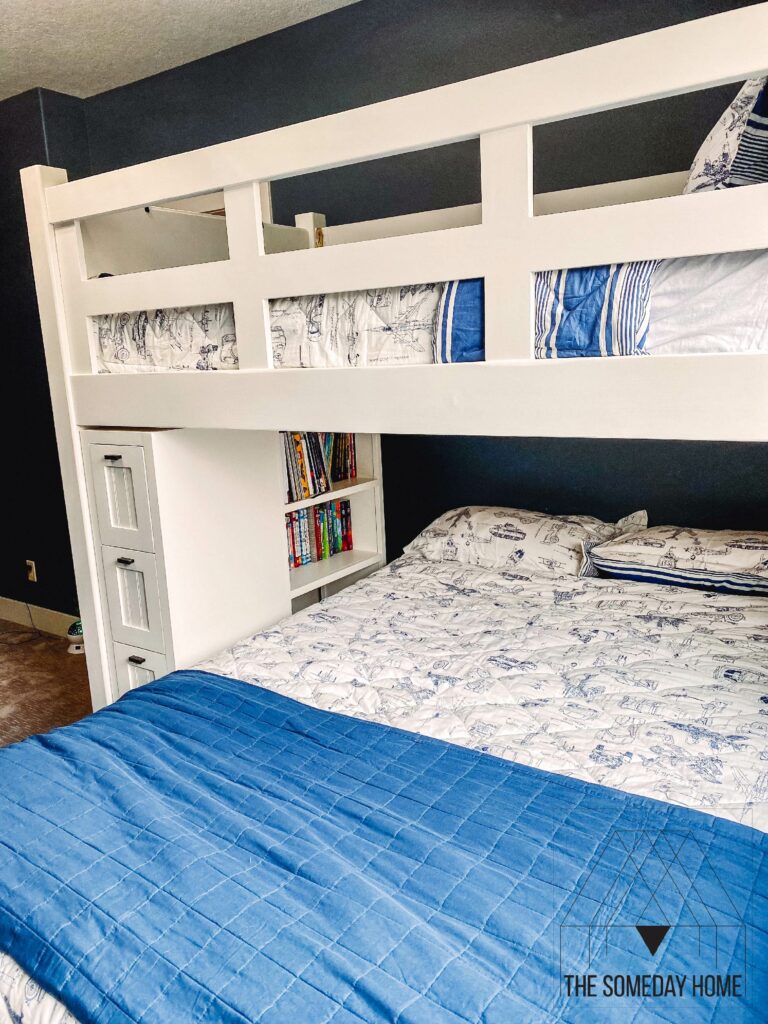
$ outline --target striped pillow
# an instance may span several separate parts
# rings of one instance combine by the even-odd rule
[[[768,596],[768,532],[711,531],[667,526],[658,526],[628,534],[607,542],[595,544],[585,543],[584,550],[587,566],[583,575],[600,576],[714,591]]]
[[[768,181],[768,103],[767,78],[748,80],[705,140],[694,159],[684,193],[694,193]]]
[[[536,275],[535,290],[535,354],[537,358],[565,358],[585,356],[613,356],[641,354],[648,334],[652,277],[659,261],[652,260],[621,264],[541,272]]]
[[[484,334],[484,280],[480,278],[445,282],[439,306],[435,352],[435,362],[440,363],[485,361]]]

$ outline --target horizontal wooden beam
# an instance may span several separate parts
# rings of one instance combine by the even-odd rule
[[[685,256],[768,248],[768,183],[742,188],[713,191],[535,217],[528,224],[527,253],[531,270],[589,266],[616,262]]]
[[[234,371],[230,372],[75,376],[71,378],[76,420],[80,425],[119,423],[133,428],[206,427],[267,430],[286,429],[519,436],[651,438],[751,441],[768,442],[768,352],[693,356],[604,358],[344,369]]]
[[[520,124],[538,124],[682,93],[766,73],[768,66],[768,4],[762,3],[415,94],[328,116],[49,188],[46,193],[49,218],[54,223],[210,192],[251,180],[268,181],[472,138],[484,133]]]

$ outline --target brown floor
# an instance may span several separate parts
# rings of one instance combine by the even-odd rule
[[[92,711],[84,656],[67,654],[67,640],[38,632],[0,619],[0,746],[8,745],[35,733],[43,732],[75,721]]]

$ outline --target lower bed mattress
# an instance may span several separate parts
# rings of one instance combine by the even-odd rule
[[[0,752],[4,777],[15,781],[0,797],[0,815],[12,824],[0,849],[0,944],[14,959],[0,960],[0,991],[11,1020],[60,1024],[68,1012],[35,983],[61,994],[81,1022],[110,1020],[480,1021],[759,1020],[768,990],[757,966],[766,958],[766,778],[765,653],[768,601],[620,582],[569,578],[526,578],[409,556],[340,595],[240,644],[206,665],[209,673],[175,673],[79,724]],[[587,997],[568,994],[567,975],[599,978],[682,977],[688,985],[683,995]],[[739,977],[748,995],[704,996],[693,991],[696,976]],[[660,903],[674,927],[654,954],[636,927],[659,927]],[[634,858],[641,869],[615,873]]]

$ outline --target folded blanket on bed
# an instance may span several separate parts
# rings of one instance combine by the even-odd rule
[[[142,689],[78,724],[0,751],[0,946],[84,1022],[293,1022],[297,1024],[392,1022],[625,1021],[762,1020],[767,996],[766,836],[745,826],[529,768],[429,738],[319,710],[244,683],[198,672],[179,672]],[[697,994],[698,976],[725,978],[731,994]],[[595,975],[597,995],[578,995],[573,978]],[[660,995],[655,978],[671,979]]]

